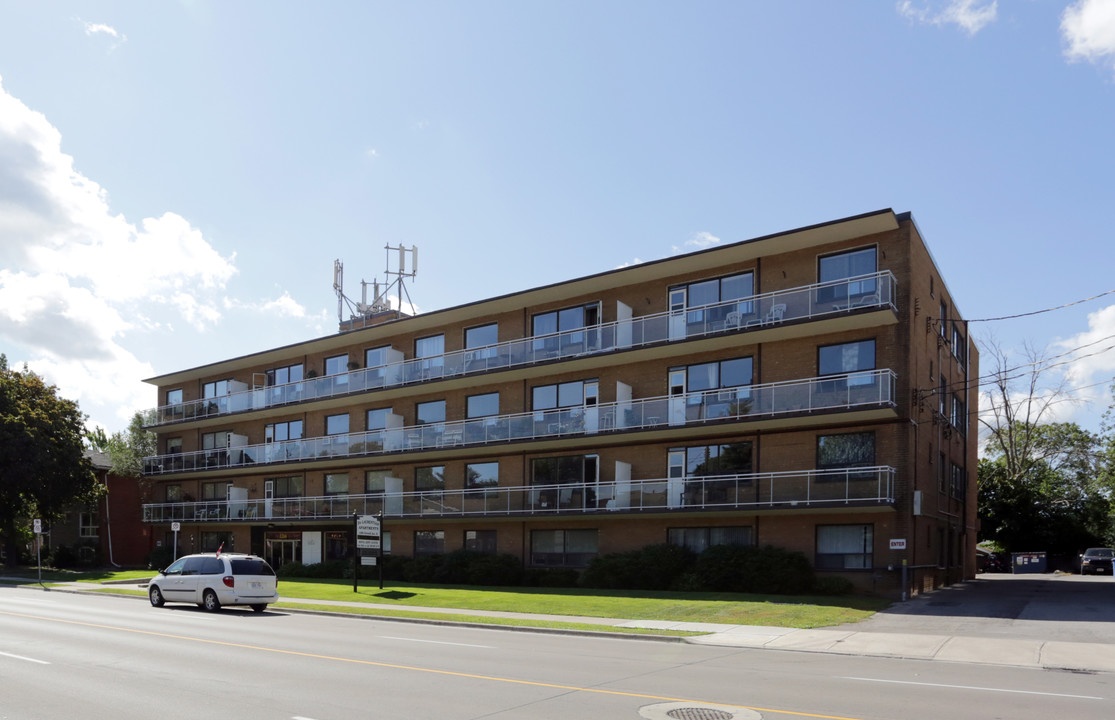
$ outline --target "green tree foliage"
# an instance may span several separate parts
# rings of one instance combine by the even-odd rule
[[[0,494],[0,531],[6,550],[8,564],[18,563],[21,532],[32,517],[54,519],[62,515],[66,507],[74,503],[94,500],[102,492],[91,463],[84,455],[85,420],[76,402],[59,397],[55,386],[49,385],[25,367],[22,371],[9,370],[6,357],[0,355]]]
[[[132,418],[126,431],[113,433],[107,440],[104,450],[110,455],[111,473],[126,477],[142,477],[143,458],[157,454],[157,437],[155,433],[145,429],[146,425],[154,424],[154,411],[145,412],[136,412]]]

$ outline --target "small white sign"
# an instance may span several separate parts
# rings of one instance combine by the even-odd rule
[[[356,547],[360,549],[380,549],[380,539],[376,538],[375,539],[367,538],[357,538],[356,543]]]
[[[361,565],[366,566],[375,566],[377,558],[374,556],[365,556],[361,558]]]
[[[365,515],[357,517],[356,530],[357,537],[376,537],[380,536],[380,522],[377,516]]]
[[[33,532],[36,534],[42,534],[42,523],[41,519],[33,519]]]
[[[906,549],[906,539],[890,539],[890,550],[902,550]]]
[[[171,523],[171,530],[176,533],[180,531],[181,527],[179,522],[176,521]]]

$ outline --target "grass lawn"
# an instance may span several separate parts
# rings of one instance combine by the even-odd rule
[[[559,588],[472,588],[387,582],[381,592],[376,582],[362,580],[354,594],[351,580],[318,580],[281,578],[280,593],[285,598],[371,603],[388,607],[377,609],[318,606],[329,611],[464,620],[547,627],[546,621],[498,619],[428,613],[407,608],[421,607],[534,613],[550,615],[613,618],[636,620],[686,621],[798,628],[817,628],[859,621],[888,606],[888,600],[865,597],[790,596],[595,590]],[[77,581],[97,583],[113,580],[150,578],[154,574],[150,570],[88,573],[43,572],[44,582]],[[124,587],[118,589],[124,594],[143,594],[139,589]],[[37,573],[33,571],[20,573],[30,582],[36,581]],[[289,607],[308,607],[300,602]]]

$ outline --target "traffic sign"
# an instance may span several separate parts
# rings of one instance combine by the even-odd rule
[[[171,530],[176,533],[180,531],[181,527],[179,522],[176,521],[171,523]]]
[[[42,523],[41,519],[33,519],[33,532],[36,534],[42,534]]]
[[[372,515],[358,516],[356,524],[356,533],[357,537],[379,537],[381,533],[381,528],[379,518]]]
[[[359,549],[379,549],[381,544],[380,539],[376,538],[357,538],[356,543],[356,547]]]

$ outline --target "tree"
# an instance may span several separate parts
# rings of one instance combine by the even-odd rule
[[[146,412],[135,412],[126,431],[113,433],[105,444],[105,451],[110,455],[111,473],[125,477],[142,477],[143,458],[157,454],[157,437],[155,433],[145,429],[146,425],[152,424],[154,419],[154,410]]]
[[[1063,384],[1049,386],[1045,382],[1051,359],[1027,349],[1027,363],[1015,369],[1008,366],[1006,355],[994,347],[983,355],[997,361],[989,383],[991,390],[984,394],[980,420],[985,429],[984,455],[978,470],[980,540],[993,540],[1008,551],[1044,550],[1052,554],[1073,555],[1085,546],[1108,542],[1112,532],[1112,498],[1103,438],[1072,423],[1053,422],[1054,406],[1069,401]]]
[[[95,500],[102,490],[90,460],[84,456],[84,418],[76,402],[59,397],[55,386],[47,384],[25,366],[22,371],[10,370],[5,356],[0,353],[0,449],[0,536],[5,544],[8,565],[18,563],[21,532],[33,515],[47,520],[59,518],[70,504]]]

